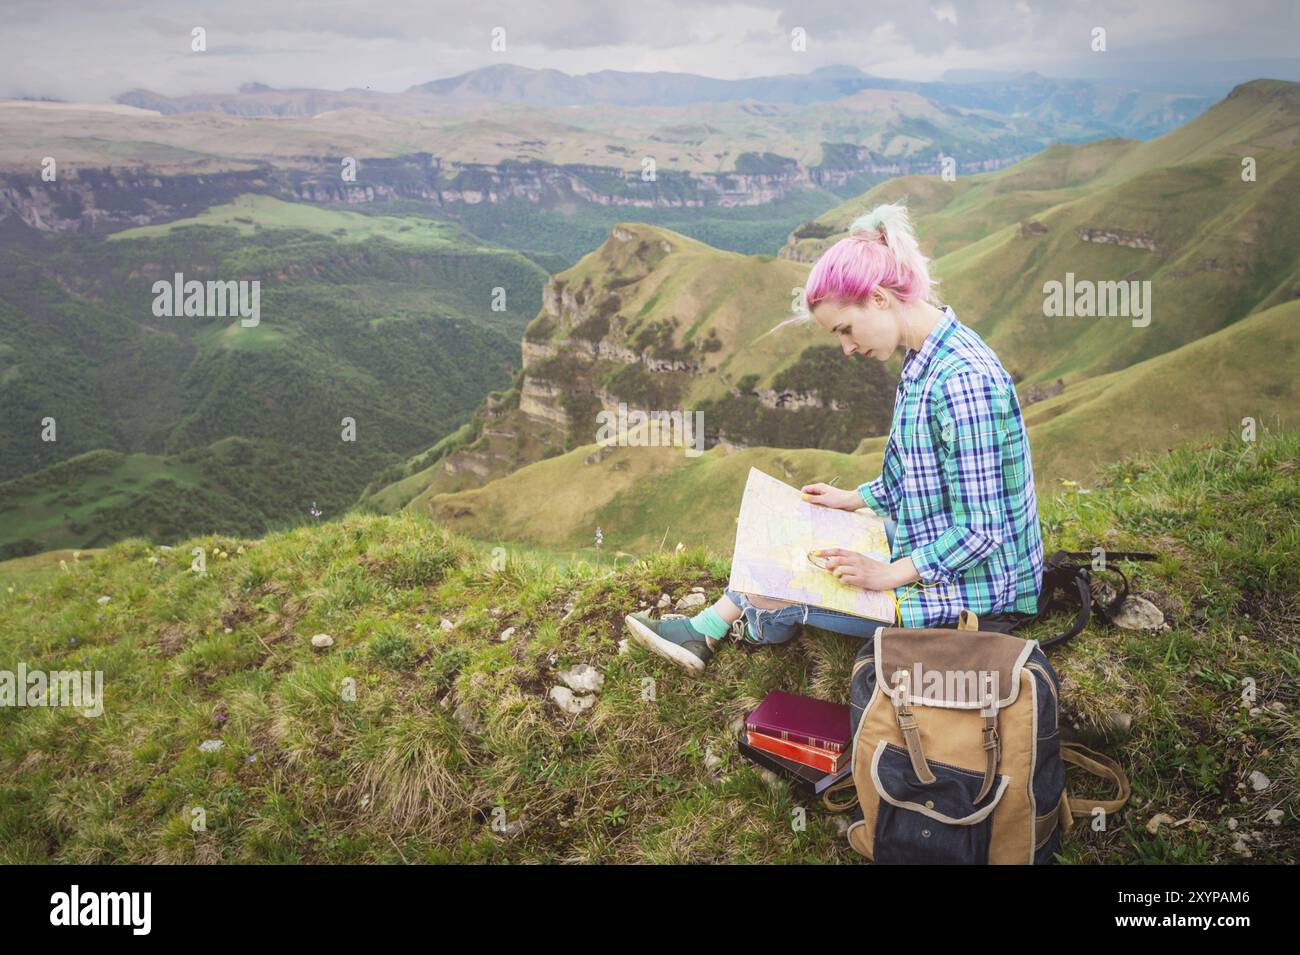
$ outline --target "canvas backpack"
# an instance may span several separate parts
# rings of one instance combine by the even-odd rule
[[[1075,817],[1092,819],[1099,810],[1111,814],[1123,806],[1129,795],[1128,777],[1115,761],[1076,744],[1060,744],[1057,677],[1038,643],[1005,633],[981,631],[976,617],[964,610],[957,630],[880,628],[857,656],[851,676],[852,783],[857,805],[847,836],[854,850],[878,863],[1050,864]],[[1071,799],[1066,792],[1065,766],[1068,762],[1112,782],[1119,794],[1112,800]]]

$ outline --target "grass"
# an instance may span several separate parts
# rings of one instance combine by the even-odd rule
[[[367,215],[355,212],[325,208],[300,202],[288,202],[264,195],[247,194],[227,204],[214,206],[195,216],[167,223],[124,230],[107,236],[107,241],[139,239],[155,239],[191,226],[216,226],[235,229],[240,235],[251,236],[263,230],[298,230],[331,236],[345,243],[362,242],[381,237],[397,244],[443,249],[471,249],[481,254],[497,250],[474,245],[456,225],[427,218]]]
[[[699,587],[715,597],[728,579],[728,559],[700,546],[599,560],[476,543],[408,511],[396,516],[352,516],[255,540],[200,537],[166,551],[134,538],[87,558],[0,564],[0,668],[90,669],[104,672],[105,712],[94,719],[60,708],[0,708],[0,862],[850,862],[856,859],[841,831],[845,820],[809,808],[806,831],[791,830],[798,799],[739,758],[731,741],[733,723],[776,687],[844,700],[857,640],[812,630],[791,644],[757,651],[728,647],[703,679],[694,680],[637,647],[620,654],[623,613]],[[1164,610],[1170,629],[1152,632],[1091,629],[1050,656],[1061,677],[1066,720],[1083,724],[1119,711],[1134,715],[1132,736],[1107,748],[1132,776],[1134,798],[1104,834],[1078,826],[1064,839],[1063,862],[1236,862],[1230,819],[1252,834],[1253,861],[1294,862],[1298,854],[1296,720],[1300,435],[1265,433],[1254,447],[1228,440],[1116,465],[1096,488],[1045,501],[1042,516],[1048,548],[1156,549],[1160,562],[1134,568],[1135,587]],[[557,669],[589,662],[607,678],[594,709],[570,718],[546,698]],[[1182,823],[1148,834],[1145,823],[1161,811]],[[206,574],[190,571],[192,547],[205,548]],[[1272,780],[1260,793],[1247,783],[1255,770]],[[1254,709],[1240,699],[1247,679],[1255,681]],[[331,634],[333,647],[314,651],[310,637]],[[1051,621],[1025,635],[1042,637],[1064,621]],[[1273,808],[1283,811],[1281,827],[1264,821]]]

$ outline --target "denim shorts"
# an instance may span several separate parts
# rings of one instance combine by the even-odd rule
[[[747,642],[762,644],[780,644],[792,640],[798,633],[801,625],[808,625],[833,632],[841,633],[865,639],[873,637],[876,630],[882,626],[880,622],[834,610],[801,604],[796,604],[774,609],[759,608],[752,604],[745,595],[727,588],[724,594],[741,609],[747,624]],[[885,519],[885,531],[891,547],[896,529],[896,521]]]

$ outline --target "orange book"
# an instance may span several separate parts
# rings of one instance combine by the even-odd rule
[[[850,751],[836,752],[818,747],[777,738],[750,730],[746,737],[747,743],[754,748],[812,767],[827,773],[837,773],[851,758]]]

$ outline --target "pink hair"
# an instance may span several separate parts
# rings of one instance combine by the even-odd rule
[[[905,205],[881,205],[855,220],[850,227],[848,236],[839,240],[819,258],[811,270],[804,288],[804,307],[809,310],[825,300],[856,303],[864,302],[878,286],[890,289],[901,301],[929,300],[935,283],[930,276],[927,259],[917,244]]]

